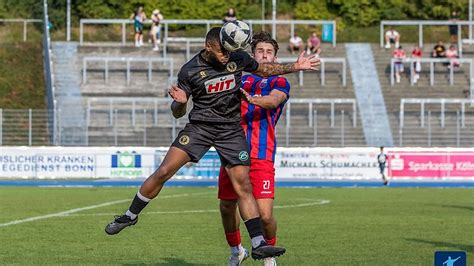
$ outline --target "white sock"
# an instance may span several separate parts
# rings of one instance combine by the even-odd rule
[[[139,199],[145,202],[150,202],[148,201],[152,200],[144,196],[138,191],[136,195]],[[132,220],[136,219],[137,215],[138,214],[135,214],[129,210],[127,210],[125,214],[125,215],[129,216]]]
[[[129,217],[130,217],[131,220],[135,220],[137,216],[137,215],[131,212],[129,211],[131,210],[127,210],[125,214],[126,215]]]
[[[242,245],[240,243],[238,246],[234,246],[230,247],[231,254],[233,255],[237,255],[239,254],[241,249],[243,249]]]
[[[138,191],[137,193],[138,199],[139,197],[142,201],[146,202],[150,202],[151,199],[148,198],[144,196]]]
[[[265,242],[265,241],[262,235],[258,236],[257,236],[251,239],[253,249],[254,248],[259,247],[262,241]]]

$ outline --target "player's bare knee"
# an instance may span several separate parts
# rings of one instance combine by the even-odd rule
[[[221,201],[220,204],[220,209],[221,213],[227,215],[235,213],[236,208],[237,204],[237,202],[235,201]]]
[[[265,213],[260,213],[260,218],[263,225],[265,227],[273,223],[273,216],[271,214]]]
[[[168,167],[164,166],[160,166],[152,175],[155,180],[156,181],[162,184],[166,182],[173,174],[171,170]]]

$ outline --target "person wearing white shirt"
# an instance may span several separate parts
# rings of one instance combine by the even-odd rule
[[[391,44],[395,44],[395,48],[398,48],[399,46],[400,34],[391,27],[385,34],[385,39],[386,43],[385,48],[387,48],[387,49],[391,47]]]
[[[293,54],[294,54],[295,51],[299,53],[303,46],[303,41],[301,37],[300,37],[295,33],[293,37],[290,38],[289,42],[289,46],[288,48],[290,53]]]
[[[383,183],[386,187],[388,184],[388,180],[385,175],[385,170],[388,157],[383,151],[384,147],[380,147],[380,153],[377,157],[377,161],[379,165],[380,173],[382,175]]]

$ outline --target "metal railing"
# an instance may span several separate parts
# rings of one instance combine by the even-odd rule
[[[186,60],[187,62],[190,58],[191,52],[190,54],[191,43],[196,43],[203,47],[204,49],[205,38],[195,38],[175,37],[167,37],[166,41],[163,46],[163,57],[167,57],[167,51],[168,43],[183,43],[185,44],[186,56]]]
[[[136,97],[132,98],[124,97],[109,97],[105,98],[101,97],[89,97],[87,100],[86,123],[87,127],[91,125],[91,112],[95,110],[106,111],[108,123],[108,126],[113,126],[117,110],[127,110],[131,112],[131,126],[136,126],[136,116],[139,110],[149,110],[153,117],[153,123],[149,124],[152,126],[172,127],[173,122],[167,123],[158,123],[159,114],[163,107],[167,110],[167,114],[171,120],[172,119],[170,109],[169,109],[172,99],[170,98],[154,98]]]
[[[347,66],[346,59],[344,58],[320,58],[321,62],[320,69],[321,81],[321,85],[325,87],[326,73],[326,64],[328,63],[332,63],[341,64],[342,66],[341,73],[341,77],[342,85],[345,87],[347,84]],[[295,57],[286,57],[282,58],[278,58],[278,61],[282,63],[289,63],[296,62],[297,58]],[[299,85],[302,86],[304,85],[303,79],[303,75],[304,71],[299,71],[298,79],[299,81]]]
[[[41,23],[44,21],[40,19],[0,19],[0,23],[22,23],[23,25],[23,41],[26,42],[28,38],[28,24],[31,23]]]
[[[117,137],[120,133],[121,127],[125,130],[131,130],[136,129],[143,133],[143,143],[149,143],[147,132],[150,128],[166,128],[171,129],[171,142],[175,137],[177,132],[187,121],[187,117],[176,119],[172,118],[170,110],[170,105],[172,101],[170,98],[128,98],[122,97],[102,98],[89,97],[87,104],[87,126],[94,127],[112,128],[113,136],[114,140],[113,145],[117,144]],[[352,125],[354,129],[357,125],[357,107],[355,99],[290,99],[286,106],[286,110],[284,114],[285,140],[287,147],[290,142],[292,109],[294,104],[307,104],[308,127],[313,128],[314,134],[314,143],[317,143],[317,133],[318,127],[316,121],[317,114],[316,110],[319,106],[326,105],[330,105],[330,127],[335,129],[336,105],[345,105],[350,104],[352,107]],[[342,118],[340,131],[341,139],[345,138],[344,118]],[[341,116],[344,117],[344,110],[341,110]],[[129,122],[122,120],[127,119]]]
[[[286,105],[285,142],[288,147],[290,143],[289,139],[290,135],[292,106],[294,104],[308,104],[308,127],[313,128],[314,146],[318,145],[317,144],[317,133],[318,129],[316,121],[317,121],[317,110],[315,110],[317,105],[330,105],[330,127],[333,128],[335,127],[335,104],[348,104],[352,105],[352,125],[355,129],[357,125],[357,104],[355,99],[326,99],[322,98],[318,99],[298,98],[300,99],[289,99]],[[341,110],[341,142],[343,146],[345,134],[344,127],[344,110]]]
[[[90,97],[87,102],[87,111],[84,118],[87,124],[85,128],[75,128],[71,132],[70,127],[65,127],[59,122],[55,124],[57,135],[53,141],[48,130],[49,125],[48,120],[52,114],[62,115],[60,110],[16,110],[0,109],[0,146],[7,145],[43,146],[48,145],[64,145],[69,139],[73,139],[80,135],[86,135],[88,140],[76,145],[151,145],[167,145],[176,137],[177,133],[184,125],[188,121],[186,116],[180,119],[173,119],[170,110],[171,98],[128,98],[124,97],[98,98]],[[279,126],[282,131],[282,145],[300,143],[301,136],[294,132],[296,127],[300,127],[304,130],[309,131],[310,142],[305,144],[310,146],[318,144],[318,130],[324,134],[330,129],[332,142],[345,146],[347,134],[347,121],[352,119],[352,128],[356,127],[357,116],[355,99],[290,99],[282,118]],[[295,119],[307,118],[307,123],[299,124],[291,121]],[[352,105],[352,112],[346,108],[340,109],[343,104]],[[326,117],[329,124],[321,121],[321,117]],[[340,119],[341,124],[335,122],[336,118]],[[330,112],[327,111],[327,104],[331,107]],[[299,105],[305,103],[308,107]],[[324,141],[328,141],[325,137]]]
[[[28,109],[24,110],[12,109],[0,109],[0,146],[4,145],[8,145],[21,146],[19,145],[33,146],[54,145],[50,134],[49,125],[49,119],[55,112],[51,110],[36,110]]]
[[[244,20],[252,27],[255,25],[273,25],[273,27],[280,25],[290,25],[290,36],[294,35],[296,25],[318,25],[331,24],[333,29],[333,39],[332,46],[336,47],[336,22],[333,20]],[[133,20],[125,19],[80,19],[80,45],[83,45],[84,41],[84,25],[121,25],[121,45],[126,45],[126,35],[127,33],[126,28],[128,24],[133,24]],[[222,20],[195,20],[185,19],[181,20],[171,19],[165,19],[160,21],[161,25],[164,29],[164,46],[166,47],[169,35],[169,25],[206,25],[206,32],[210,30],[211,25],[222,25]],[[272,31],[272,37],[276,39],[275,31]],[[151,24],[151,20],[147,20],[144,24]]]
[[[109,62],[125,62],[126,80],[128,86],[131,80],[131,63],[136,62],[143,62],[147,63],[147,72],[148,82],[151,83],[152,81],[154,65],[153,63],[162,63],[168,65],[168,85],[175,80],[174,73],[174,58],[161,58],[139,57],[105,57],[91,56],[87,56],[83,58],[82,82],[85,84],[87,83],[88,62],[104,62],[104,79],[107,84],[109,80]]]
[[[402,60],[395,58],[391,58],[390,65],[390,82],[393,87],[394,83],[394,71],[395,63],[399,62],[406,63],[410,63],[410,84],[414,86],[414,73],[415,75],[414,67],[412,63],[418,61],[422,63],[429,63],[430,67],[430,85],[433,86],[434,84],[434,63],[449,63],[450,66],[449,71],[449,77],[450,85],[454,85],[454,62],[458,62],[461,64],[466,63],[464,64],[469,64],[469,84],[472,85],[474,76],[473,63],[473,59],[461,58],[457,58],[453,59],[447,58],[407,58]]]
[[[441,128],[445,128],[445,120],[446,106],[447,104],[456,105],[460,106],[460,110],[457,110],[457,116],[459,119],[459,128],[465,128],[465,120],[466,104],[469,104],[470,106],[474,106],[474,100],[470,99],[461,99],[439,98],[403,98],[400,100],[399,127],[399,145],[402,146],[403,130],[404,126],[405,110],[405,105],[411,104],[420,105],[420,127],[423,128],[425,127],[425,106],[428,104],[440,104],[440,124]],[[428,134],[431,138],[431,111],[428,111]],[[429,142],[429,147],[431,144],[431,139]]]
[[[474,25],[474,22],[466,21],[459,21],[441,20],[437,21],[433,20],[382,20],[380,24],[380,47],[383,48],[385,39],[385,32],[384,28],[388,25],[393,26],[418,26],[419,47],[423,47],[423,26],[441,26],[445,25],[447,26],[452,25],[456,25],[458,28],[458,43],[457,48],[458,46],[460,56],[462,57],[462,35],[461,26],[470,26]]]

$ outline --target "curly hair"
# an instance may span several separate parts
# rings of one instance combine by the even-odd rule
[[[252,53],[255,53],[256,48],[257,44],[262,42],[264,43],[268,43],[272,45],[275,51],[275,55],[276,55],[279,49],[279,47],[277,41],[273,39],[269,33],[265,31],[259,31],[254,34],[253,37],[251,44],[251,47]]]
[[[215,42],[220,43],[220,33],[221,27],[214,27],[209,30],[209,31],[206,35],[206,36],[205,40],[206,44],[214,43]]]

